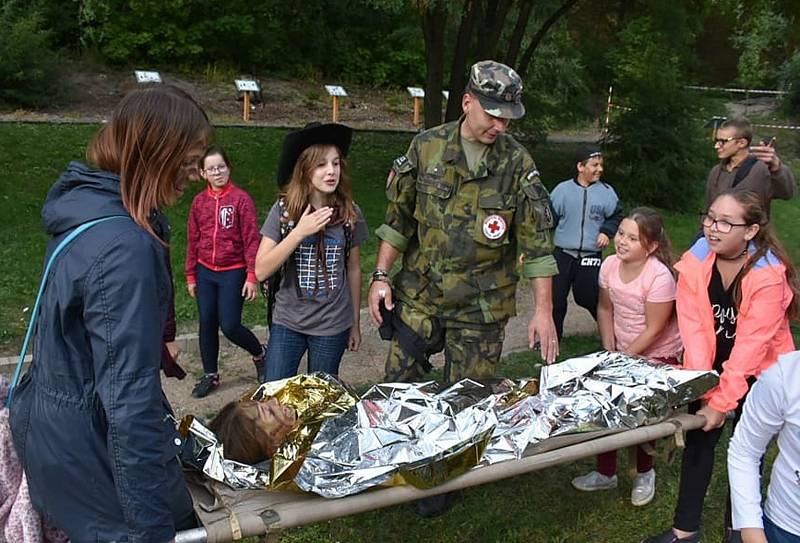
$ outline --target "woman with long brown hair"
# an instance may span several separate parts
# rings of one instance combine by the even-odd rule
[[[32,366],[18,389],[11,407],[11,424],[15,445],[26,473],[32,502],[49,523],[65,531],[72,541],[171,541],[177,531],[194,525],[192,505],[176,456],[181,442],[169,417],[171,411],[162,391],[160,377],[161,342],[170,289],[162,241],[157,238],[151,223],[158,211],[176,202],[197,170],[197,162],[213,134],[205,113],[187,94],[176,88],[160,85],[136,90],[123,97],[110,122],[99,131],[86,152],[90,166],[73,161],[49,191],[42,213],[50,239],[47,256],[77,227],[100,218],[114,217],[81,233],[55,260],[43,294]]]
[[[261,230],[263,236],[256,258],[256,277],[262,281],[280,271],[280,281],[272,281],[277,286],[266,360],[266,381],[295,376],[301,357],[308,351],[308,372],[321,371],[336,375],[345,349],[357,351],[361,343],[360,324],[360,296],[361,286],[360,245],[368,236],[366,224],[360,210],[353,202],[345,158],[352,138],[352,130],[344,125],[316,123],[286,135],[278,170],[278,180],[282,190],[278,200],[271,210]]]

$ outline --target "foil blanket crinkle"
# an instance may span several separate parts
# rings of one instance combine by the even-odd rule
[[[323,401],[318,388],[330,386],[337,391],[328,395],[342,400],[344,394],[348,399],[327,412],[321,406],[307,411],[317,415],[307,419],[298,411],[303,439],[296,439],[288,453],[283,447],[269,465],[247,466],[224,459],[224,451],[212,434],[195,420],[190,424],[201,429],[194,433],[205,475],[238,488],[286,488],[286,474],[290,474],[298,488],[331,498],[347,496],[381,484],[411,484],[419,488],[430,488],[477,466],[521,458],[526,449],[555,436],[586,431],[634,428],[666,419],[672,409],[699,398],[719,382],[716,372],[689,370],[615,352],[601,351],[542,368],[540,386],[532,379],[479,382],[466,379],[447,387],[435,382],[413,383],[386,383],[373,386],[357,401],[331,376],[302,376],[263,385],[249,398],[264,399],[270,397],[307,406],[298,378],[314,379],[317,401]],[[293,394],[281,393],[289,385]],[[281,467],[276,478],[276,463]]]

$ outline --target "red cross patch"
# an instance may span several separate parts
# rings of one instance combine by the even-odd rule
[[[491,240],[496,240],[502,238],[506,232],[507,226],[505,219],[499,215],[490,215],[484,220],[482,228],[484,236]]]

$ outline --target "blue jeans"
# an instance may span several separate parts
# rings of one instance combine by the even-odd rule
[[[777,526],[764,514],[763,519],[764,530],[768,543],[800,543],[800,535],[793,534]]]
[[[338,375],[339,366],[349,338],[349,329],[337,334],[329,336],[315,336],[297,332],[279,324],[273,324],[270,330],[267,352],[265,376],[267,381],[271,381],[291,377],[297,374],[300,361],[304,354],[308,349],[308,369],[309,373],[318,371]]]
[[[241,294],[246,278],[246,272],[244,268],[220,272],[215,272],[198,263],[196,270],[197,285],[196,294],[200,321],[199,332],[199,340],[202,363],[205,373],[217,373],[218,369],[219,338],[218,333],[220,326],[223,333],[230,341],[249,352],[254,357],[260,355],[262,348],[257,337],[241,323],[241,316],[244,299]]]

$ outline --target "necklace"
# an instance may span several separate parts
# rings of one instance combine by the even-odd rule
[[[739,259],[747,254],[747,247],[745,247],[740,253],[735,256],[731,257],[727,257],[720,254],[717,254],[717,258],[721,260],[728,261],[734,261]]]

